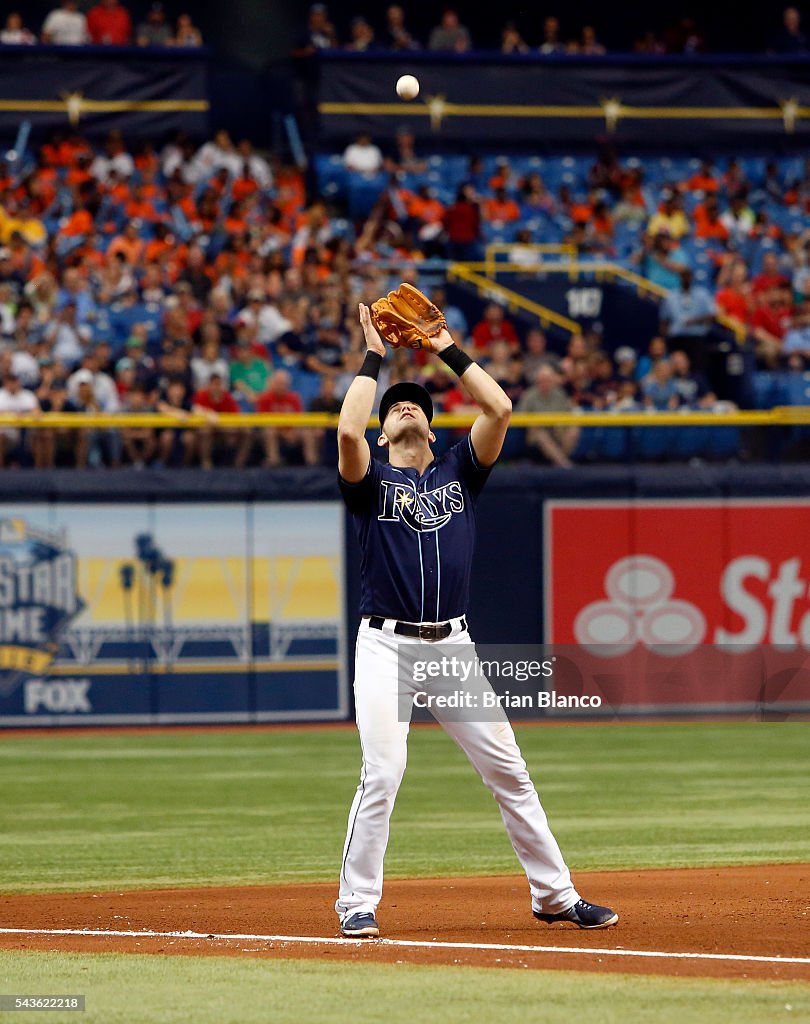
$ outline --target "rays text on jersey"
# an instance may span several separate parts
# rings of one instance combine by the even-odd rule
[[[454,513],[462,512],[464,508],[464,498],[459,481],[452,481],[432,490],[419,492],[406,484],[388,480],[380,480],[381,493],[380,498],[381,511],[377,520],[385,522],[404,522],[416,532],[430,532],[440,529],[449,521]]]

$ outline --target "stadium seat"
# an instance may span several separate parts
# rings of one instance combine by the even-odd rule
[[[687,460],[704,455],[710,447],[709,429],[695,426],[685,426],[672,429],[672,441],[671,450],[673,457],[680,459]]]
[[[363,178],[355,175],[350,178],[348,188],[349,215],[355,218],[360,218],[368,216],[380,196],[385,190],[388,183],[388,175],[381,173],[376,175]]]
[[[320,391],[320,378],[319,374],[298,368],[291,373],[291,384],[292,390],[297,391],[301,398],[304,408],[308,408],[311,403]]]
[[[631,451],[634,458],[644,461],[656,461],[664,459],[674,451],[674,445],[672,441],[673,428],[663,427],[631,427]]]
[[[602,461],[622,461],[627,457],[629,436],[627,427],[604,427],[599,441],[599,456]]]
[[[773,373],[764,371],[757,371],[751,375],[751,389],[753,405],[755,409],[766,409],[770,408],[775,404],[774,397],[776,393],[776,386]]]
[[[502,458],[508,460],[512,460],[520,458],[525,455],[526,450],[525,439],[525,429],[517,428],[510,428],[507,432],[502,451]]]
[[[791,373],[782,375],[783,377],[786,390],[787,404],[797,406],[805,406],[810,405],[810,374],[804,373]]]
[[[704,428],[709,436],[708,455],[714,459],[725,460],[733,457],[740,451],[740,433],[738,428],[730,426]]]
[[[600,447],[601,433],[603,428],[583,426],[581,429],[577,444],[572,456],[573,461],[578,462],[590,462],[598,460],[600,453]]]

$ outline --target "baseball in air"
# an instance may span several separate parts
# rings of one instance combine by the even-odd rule
[[[418,95],[420,86],[416,77],[412,75],[407,74],[400,77],[396,84],[396,91],[398,96],[404,100],[413,100]]]

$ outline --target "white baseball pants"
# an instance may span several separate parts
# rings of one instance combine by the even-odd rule
[[[360,782],[350,810],[336,909],[341,921],[358,912],[375,912],[382,895],[384,858],[389,836],[389,822],[406,764],[409,721],[398,721],[398,646],[421,641],[394,634],[394,620],[386,620],[382,630],[372,629],[364,618],[358,631],[354,686],[357,724],[362,748],[362,766]],[[501,710],[495,721],[445,721],[439,709],[433,713],[448,734],[457,742],[498,802],[506,830],[529,882],[533,909],[547,913],[559,913],[571,907],[579,898],[526,767],[506,714]],[[453,632],[441,645],[473,643],[459,620],[453,620]],[[414,684],[414,693],[422,688]]]

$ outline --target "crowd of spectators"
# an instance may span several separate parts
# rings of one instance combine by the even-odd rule
[[[805,222],[810,208],[810,160],[805,161],[799,173],[787,173],[776,160],[767,163],[758,177],[748,176],[738,159],[730,158],[722,169],[707,159],[683,178],[674,177],[654,188],[646,186],[643,161],[635,158],[622,162],[610,147],[602,150],[582,181],[547,188],[540,171],[515,172],[508,157],[497,158],[494,174],[472,156],[456,195],[443,203],[436,187],[418,183],[427,165],[417,154],[412,133],[404,128],[387,156],[368,136],[361,136],[343,152],[343,165],[356,176],[390,175],[356,243],[361,253],[367,246],[403,255],[480,261],[487,240],[509,238],[512,262],[533,266],[532,244],[558,239],[575,248],[579,256],[614,259],[637,271],[668,294],[662,310],[662,330],[700,365],[718,315],[754,348],[760,369],[804,368],[810,365],[807,325],[810,321],[810,231]]]
[[[34,45],[38,43],[69,46],[102,45],[157,47],[199,47],[203,45],[202,33],[194,24],[190,13],[181,13],[171,22],[162,2],[151,3],[142,22],[134,25],[130,10],[118,0],[98,0],[85,14],[76,0],[65,0],[47,15],[38,33],[26,24],[20,11],[12,11],[7,15],[4,27],[0,33],[0,45]]]
[[[359,52],[375,50],[400,51],[423,50],[462,53],[477,49],[512,54],[573,55],[601,56],[608,52],[594,24],[572,26],[556,14],[547,14],[542,20],[537,37],[509,19],[488,38],[474,40],[461,11],[451,7],[444,7],[439,20],[422,38],[410,26],[402,5],[389,5],[378,25],[361,13],[351,18],[343,33],[339,33],[324,3],[313,3],[309,10],[307,26],[294,47],[294,56],[305,57],[319,50],[342,49]],[[162,2],[151,3],[142,21],[136,24],[128,7],[116,0],[98,0],[84,13],[78,0],[65,0],[48,14],[38,33],[18,10],[8,13],[0,37],[0,45],[32,45],[40,42],[57,45],[120,45],[198,47],[203,44],[202,35],[187,12],[170,19]],[[706,52],[707,38],[696,19],[685,15],[661,32],[645,27],[621,49],[647,55]],[[808,52],[808,39],[801,27],[801,14],[793,5],[784,9],[780,24],[766,37],[765,50],[775,54],[799,54]]]
[[[23,166],[0,165],[0,412],[36,414],[38,410],[65,413],[58,425],[22,431],[10,424],[0,430],[0,458],[5,466],[232,465],[316,464],[332,457],[329,432],[294,427],[240,430],[223,427],[222,413],[336,411],[362,359],[365,346],[355,310],[407,278],[431,289],[453,332],[498,377],[519,410],[660,409],[715,405],[700,344],[720,311],[744,325],[763,365],[810,366],[810,240],[767,231],[771,247],[753,275],[734,240],[761,227],[757,213],[746,214],[756,188],[810,209],[810,161],[801,180],[784,182],[773,169],[752,189],[733,160],[721,175],[710,163],[660,197],[646,196],[640,173],[608,153],[594,161],[584,194],[565,185],[552,195],[537,174],[521,182],[502,159],[493,178],[485,181],[475,157],[456,201],[445,208],[425,185],[408,194],[386,188],[368,217],[353,224],[320,198],[308,201],[302,171],[221,132],[200,146],[180,134],[158,149],[147,143],[131,149],[116,130],[96,149],[75,131],[51,137]],[[540,207],[570,220],[569,230],[609,237],[622,206],[640,220],[640,269],[666,286],[659,334],[644,355],[623,346],[611,353],[597,331],[573,336],[564,349],[524,321],[511,321],[497,302],[488,304],[480,320],[471,323],[438,287],[443,281],[418,277],[425,250],[470,256],[482,222]],[[419,374],[442,411],[463,411],[468,402],[462,385],[436,361],[397,351],[384,364],[382,384]],[[106,413],[159,411],[177,419],[177,427],[72,429],[68,416],[75,411]],[[705,229],[714,245],[716,279],[709,287],[695,283],[678,250],[690,235]],[[530,432],[529,447],[540,457],[565,466],[576,446],[577,430]],[[411,139],[401,136],[381,165],[426,168]],[[191,412],[209,421],[203,430],[182,425]],[[684,195],[698,202],[690,213]]]
[[[502,25],[499,35],[474,40],[461,11],[452,7],[445,7],[437,24],[422,38],[413,30],[402,5],[390,5],[376,27],[365,15],[353,16],[344,35],[339,33],[324,3],[316,3],[311,6],[306,29],[297,43],[296,54],[326,50],[342,49],[356,52],[379,50],[402,52],[422,50],[461,53],[477,50],[498,50],[504,54],[522,54],[603,56],[607,50],[593,24],[578,25],[575,29],[555,14],[548,14],[542,20],[539,38],[527,33],[512,19]],[[647,27],[622,49],[646,55],[703,53],[708,49],[706,35],[693,17],[684,16],[659,33]],[[784,8],[781,23],[767,38],[765,49],[773,54],[794,54],[808,52],[808,40],[801,28],[801,16],[797,7]]]

